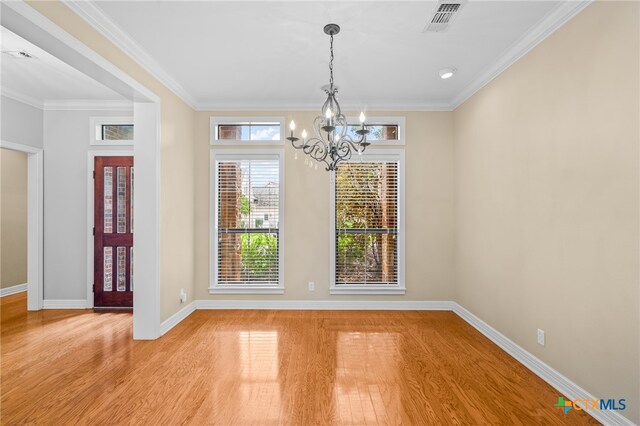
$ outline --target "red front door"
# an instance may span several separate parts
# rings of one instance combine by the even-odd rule
[[[95,157],[94,194],[94,307],[133,307],[133,229],[133,157]]]

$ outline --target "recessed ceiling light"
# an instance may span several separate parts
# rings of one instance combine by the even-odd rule
[[[457,69],[455,68],[444,68],[439,71],[439,76],[443,79],[448,79],[450,78],[456,73]]]
[[[6,51],[2,51],[2,53],[6,54],[14,58],[21,59],[29,59],[34,57],[29,53],[23,50],[8,50]]]

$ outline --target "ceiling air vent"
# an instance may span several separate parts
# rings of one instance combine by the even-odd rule
[[[437,5],[436,9],[430,21],[423,32],[442,32],[447,31],[466,2],[465,0],[456,1],[448,0],[440,0]]]

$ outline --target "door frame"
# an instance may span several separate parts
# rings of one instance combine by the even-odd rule
[[[0,148],[27,153],[27,197],[28,201],[27,216],[27,310],[34,311],[42,309],[43,305],[43,212],[43,149],[8,141],[0,140]]]
[[[94,278],[94,237],[93,233],[94,221],[94,202],[95,186],[93,177],[93,173],[95,169],[95,158],[103,156],[115,156],[119,157],[130,156],[134,158],[134,166],[135,164],[135,158],[133,149],[112,150],[97,150],[88,152],[87,175],[87,300],[86,298],[87,308],[94,308],[94,294],[93,290]]]
[[[133,340],[153,340],[160,337],[160,150],[161,97],[93,50],[25,2],[0,2],[0,11],[3,26],[25,39],[120,94],[125,98],[133,101],[135,134],[133,151],[136,170],[134,201],[136,208],[133,219],[136,223],[136,242],[139,252],[134,259],[134,278],[137,290],[134,294],[133,323]]]

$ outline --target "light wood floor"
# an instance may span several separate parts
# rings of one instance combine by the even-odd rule
[[[545,424],[597,424],[589,415],[573,410],[566,415],[553,405],[559,394],[451,312],[238,311],[197,311],[158,341],[132,341],[130,314],[83,311],[50,311],[27,313],[25,293],[1,298],[1,424],[252,424],[259,425],[392,424],[421,425],[438,424],[491,425]]]

